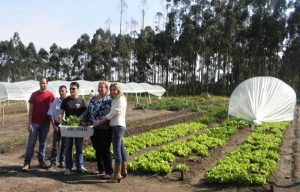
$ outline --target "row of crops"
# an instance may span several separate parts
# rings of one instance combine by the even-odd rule
[[[207,128],[207,124],[214,122],[218,119],[226,117],[227,115],[226,111],[222,109],[217,110],[219,111],[209,113],[193,121],[187,123],[183,123],[163,128],[157,129],[138,135],[127,137],[125,137],[126,149],[128,154],[131,155],[139,151],[148,147],[155,146],[171,141],[175,139],[183,136],[192,132],[202,129]],[[84,150],[84,156],[86,160],[95,160],[95,152],[92,146]]]
[[[210,110],[214,110],[195,120],[188,122],[153,130],[139,135],[130,136],[125,138],[125,142],[128,154],[133,155],[140,151],[153,147],[142,155],[136,157],[128,164],[128,168],[133,172],[148,172],[162,174],[166,174],[177,170],[186,171],[190,169],[187,163],[176,161],[178,158],[185,157],[189,161],[194,161],[199,157],[208,157],[211,149],[221,147],[227,144],[230,138],[237,133],[239,129],[248,128],[250,124],[246,121],[239,119],[235,119],[227,120],[217,127],[213,128],[208,128],[208,124],[214,122],[218,119],[224,119],[227,115],[224,105],[220,104],[214,105],[207,104]],[[209,171],[204,175],[207,182],[217,183],[254,184],[265,184],[275,170],[280,157],[279,151],[283,136],[284,130],[288,127],[289,123],[285,122],[279,123],[268,123],[258,126],[246,140],[244,144],[239,147],[222,160],[221,160]],[[84,157],[88,160],[95,160],[95,153],[92,147],[84,149]],[[184,102],[178,100],[178,102],[184,104]],[[189,107],[195,105],[185,105]]]
[[[198,111],[207,110],[214,110],[215,108],[224,107],[228,101],[228,97],[219,97],[207,95],[203,95],[205,96],[195,97],[174,97],[162,98],[151,103],[143,102],[140,103],[136,105],[137,110],[138,109],[146,109],[144,108],[155,110],[160,110],[165,109],[173,111],[184,110]]]
[[[216,128],[212,129],[206,129],[199,133],[194,134],[188,137],[184,140],[180,140],[164,145],[160,147],[156,150],[149,152],[139,157],[136,157],[134,161],[129,163],[129,169],[133,171],[140,171],[160,173],[170,173],[173,169],[173,165],[176,160],[176,157],[185,157],[195,153],[200,156],[209,156],[209,148],[214,148],[222,146],[226,144],[230,137],[236,133],[238,128],[248,127],[248,122],[241,120],[237,120],[233,120],[227,121],[220,126]],[[199,124],[194,126],[205,127],[204,125],[199,123]]]
[[[207,173],[206,177],[209,182],[224,183],[258,184],[266,184],[271,174],[275,172],[280,156],[279,152],[283,137],[284,132],[290,123],[286,122],[278,122],[276,123],[268,123],[258,126],[257,128],[250,136],[243,145],[239,147],[228,156],[219,162],[212,170]]]

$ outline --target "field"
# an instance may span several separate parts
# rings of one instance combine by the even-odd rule
[[[224,125],[226,118],[219,116],[213,120],[202,119],[202,123],[207,122],[205,128],[185,133],[181,136],[177,136],[167,141],[158,142],[158,138],[154,140],[158,143],[135,151],[129,156],[129,162],[131,162],[131,170],[128,177],[122,180],[120,184],[113,184],[105,183],[92,173],[95,171],[96,166],[93,161],[86,161],[85,165],[89,172],[85,174],[74,173],[67,177],[63,175],[64,169],[57,169],[54,173],[38,168],[37,160],[35,155],[32,163],[33,169],[26,174],[21,171],[27,136],[26,126],[27,122],[27,116],[24,104],[17,103],[8,105],[5,109],[9,113],[4,115],[5,119],[0,128],[0,179],[1,191],[60,191],[64,192],[69,191],[170,191],[174,192],[181,191],[300,191],[299,183],[300,173],[300,146],[298,142],[300,138],[300,133],[298,129],[299,123],[297,118],[284,132],[283,141],[279,143],[281,147],[279,152],[280,158],[277,168],[271,176],[267,183],[262,185],[249,184],[245,185],[240,182],[226,184],[208,183],[205,174],[215,166],[219,161],[244,144],[253,132],[250,126],[239,128],[226,139],[226,143],[209,147],[208,155],[201,155],[191,152],[185,156],[183,151],[181,155],[177,155],[175,161],[171,163],[173,170],[166,173],[142,170],[134,166],[137,159],[142,157],[152,151],[159,151],[164,146],[172,144],[171,148],[175,149],[176,147],[174,143],[184,141],[188,142],[193,135],[200,134],[208,130],[218,130],[216,128]],[[132,101],[128,104],[126,140],[131,147],[130,140],[135,136],[139,137],[143,134],[147,134],[151,131],[160,129],[159,132],[163,132],[163,128],[177,126],[181,124],[188,124],[195,121],[200,121],[201,118],[217,109],[207,106],[197,106],[191,110],[186,107],[177,107],[171,106],[172,111],[158,108],[151,110],[141,105],[136,110]],[[51,130],[48,141],[47,154],[51,148]],[[87,149],[90,141],[86,139],[86,147]],[[181,172],[178,166],[176,170],[176,165],[181,165]],[[181,150],[178,150],[173,153],[177,153]],[[186,166],[188,170],[184,171]]]

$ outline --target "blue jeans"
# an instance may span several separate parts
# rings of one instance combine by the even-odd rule
[[[120,164],[127,161],[127,156],[123,138],[125,133],[125,127],[121,126],[112,126],[112,137],[113,149],[114,153],[115,163]]]
[[[59,130],[58,132],[54,131],[53,134],[53,140],[51,153],[51,157],[50,162],[51,160],[51,165],[55,165],[56,167],[57,156],[59,152],[59,160],[58,158],[60,165],[65,164],[65,146],[66,148],[65,139],[66,141],[65,137],[61,137],[61,133]],[[61,146],[60,144],[61,141]]]
[[[77,169],[80,169],[83,165],[83,154],[82,150],[83,146],[83,138],[74,138],[66,137],[66,145],[65,158],[66,168],[68,169],[72,169],[73,166],[72,151],[74,139],[75,139],[76,157],[76,165]]]
[[[45,160],[46,141],[49,130],[50,124],[37,124],[33,123],[32,126],[32,131],[29,132],[28,144],[27,144],[25,157],[24,161],[24,165],[30,165],[32,158],[34,154],[34,150],[37,138],[38,136],[39,138],[39,145],[38,160],[40,164],[44,162]]]

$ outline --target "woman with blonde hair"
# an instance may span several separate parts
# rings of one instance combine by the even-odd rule
[[[112,130],[112,138],[113,148],[115,163],[115,169],[113,179],[109,180],[108,182],[116,183],[120,183],[122,176],[123,178],[127,176],[127,172],[126,165],[127,157],[126,150],[124,144],[124,137],[126,126],[126,122],[125,118],[127,105],[127,101],[125,96],[122,91],[120,84],[116,83],[114,83],[110,85],[110,94],[112,98],[112,103],[110,111],[107,115],[98,122],[95,124],[103,124],[107,121],[109,120],[110,122],[109,124]]]
[[[111,179],[113,173],[112,160],[112,156],[110,150],[111,145],[112,141],[112,133],[108,120],[107,122],[98,126],[94,126],[94,135],[90,137],[93,147],[95,150],[96,159],[97,165],[97,169],[96,173],[100,175],[105,179]],[[109,113],[110,111],[112,99],[109,95],[109,86],[108,82],[104,81],[100,81],[98,84],[98,95],[92,97],[89,103],[87,110],[83,113],[82,118],[86,125],[92,124],[96,121],[98,121]],[[105,175],[103,175],[104,173],[105,171]]]

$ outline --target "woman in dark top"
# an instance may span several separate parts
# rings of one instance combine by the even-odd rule
[[[109,122],[98,126],[94,127],[94,135],[90,138],[96,153],[96,157],[98,172],[98,174],[103,174],[105,170],[105,175],[102,176],[102,178],[107,179],[112,178],[113,173],[112,162],[112,156],[110,150],[112,139],[112,131],[109,126]],[[112,101],[108,91],[109,87],[108,82],[104,81],[100,81],[98,85],[98,95],[91,99],[87,110],[83,113],[82,117],[83,121],[87,124],[92,124],[108,114],[110,110]]]

